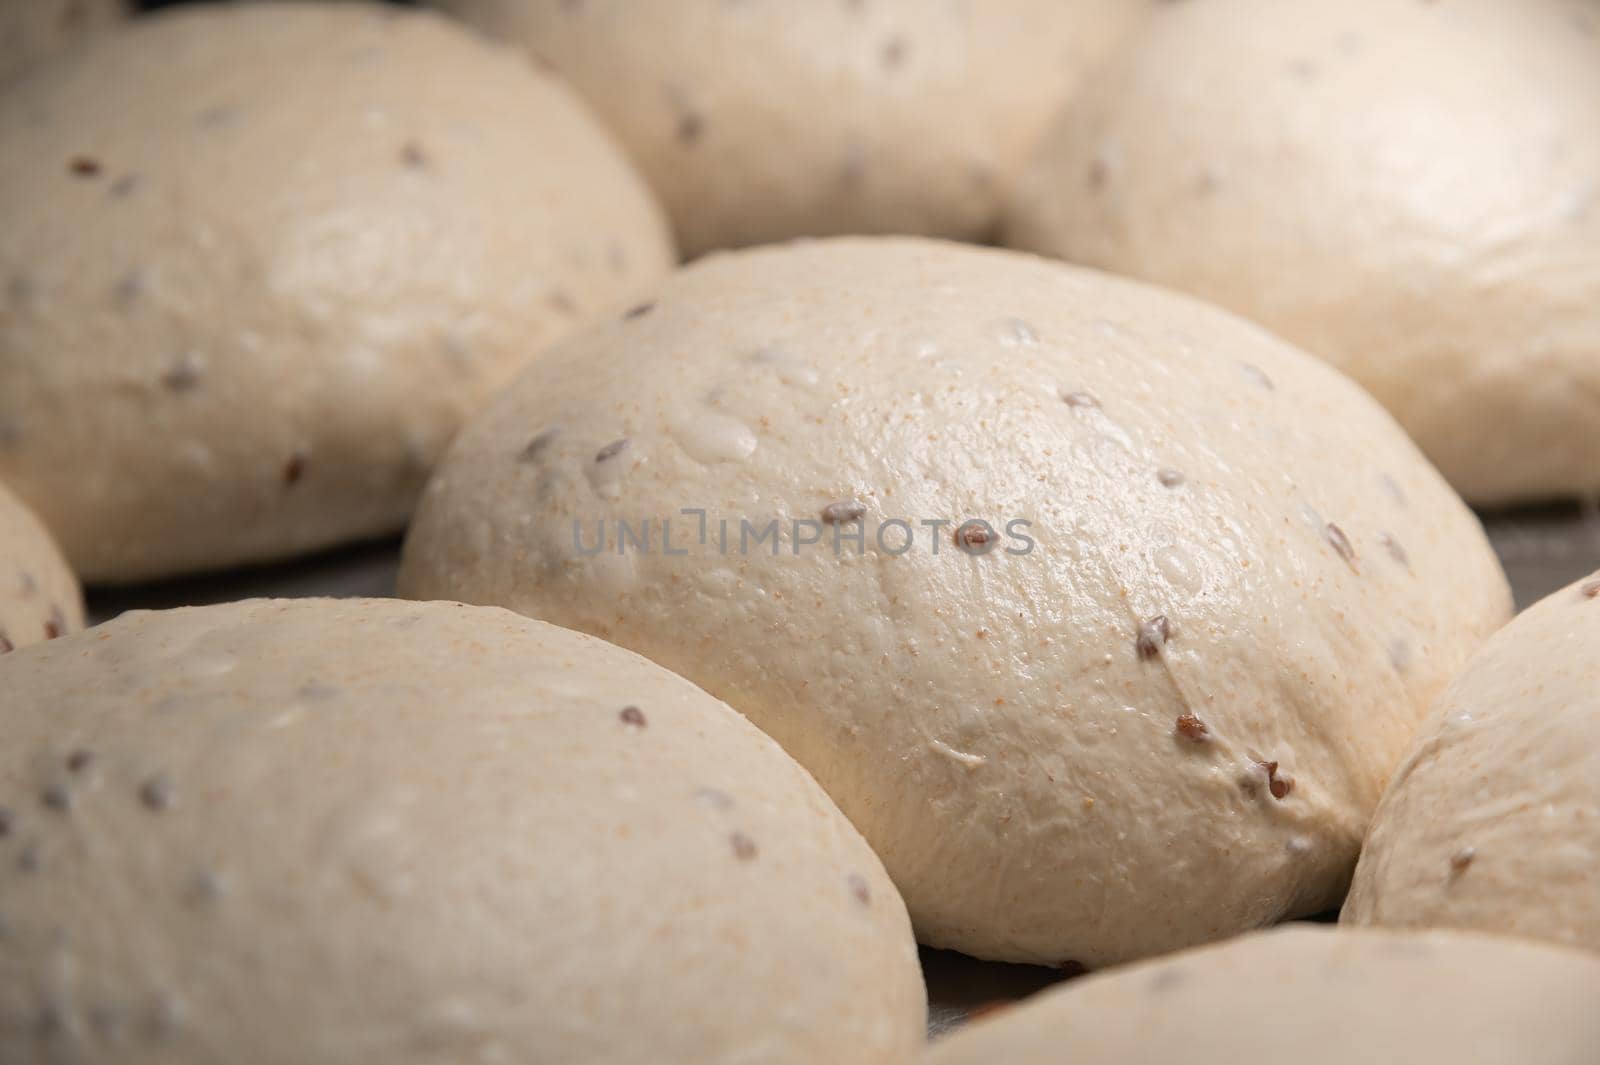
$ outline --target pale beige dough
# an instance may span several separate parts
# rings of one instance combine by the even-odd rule
[[[621,138],[667,206],[686,254],[811,234],[904,232],[980,240],[992,234],[1004,189],[1053,115],[1105,49],[1145,15],[1150,0],[740,0],[429,0],[497,38],[517,42],[572,81]]]
[[[6,810],[0,841],[0,1060],[119,1065],[426,1065],[515,1062],[716,1065],[904,1062],[922,1043],[925,1007],[917,953],[904,907],[874,854],[804,770],[736,713],[677,676],[602,641],[491,609],[382,600],[289,600],[126,615],[89,633],[16,652],[0,663],[0,803]]]
[[[926,1065],[1060,1065],[1067,1062],[1114,1065],[1227,1065],[1254,1059],[1316,1065],[1374,1062],[1416,1065],[1593,1065],[1600,1050],[1600,958],[1519,940],[1462,933],[1405,933],[1298,926],[1250,936],[1071,983],[936,1043]]]
[[[0,483],[0,655],[24,645],[58,637],[83,627],[84,621],[81,591],[76,578],[50,535],[34,514],[4,486]]]
[[[1385,405],[1469,502],[1489,504],[1600,492],[1600,6],[1592,0],[1352,0],[1312,4],[1279,0],[1186,0],[1165,5],[1131,44],[1109,60],[1045,139],[1045,147],[1020,178],[1004,229],[1007,243],[1189,291],[1254,319],[1346,371]]]
[[[129,5],[123,0],[0,0],[0,81],[63,46],[113,26],[126,15]]]
[[[1509,610],[1508,588],[1477,522],[1381,409],[1339,374],[1249,325],[1179,296],[1020,254],[912,239],[858,237],[712,256],[676,274],[649,305],[553,350],[461,435],[428,488],[409,537],[400,579],[404,595],[498,604],[608,638],[665,664],[738,707],[809,768],[884,858],[925,941],[990,958],[1097,966],[1181,947],[1338,904],[1377,798],[1433,695]],[[956,549],[954,527],[968,519],[987,519],[995,532],[981,556]],[[616,521],[648,521],[653,550],[617,550]],[[866,547],[832,550],[834,531],[862,530]],[[1177,732],[1186,713],[1206,726],[1198,739]],[[598,520],[608,522],[606,550],[592,555]],[[754,541],[775,518],[781,540]]]
[[[627,305],[668,269],[672,254],[663,216],[623,156],[569,91],[513,52],[482,42],[436,15],[367,5],[254,5],[198,7],[147,18],[40,65],[0,93],[0,474],[50,525],[87,581],[126,581],[280,557],[403,527],[428,469],[455,431],[521,364],[595,314]]]
[[[1600,661],[1600,573],[1557,592],[1527,610],[1480,649],[1439,698],[1430,721],[1385,796],[1367,840],[1342,919],[1351,924],[1470,928],[1550,940],[1600,951]]]

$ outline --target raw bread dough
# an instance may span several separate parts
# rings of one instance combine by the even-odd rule
[[[858,237],[712,256],[677,273],[650,303],[549,353],[460,435],[425,494],[401,565],[402,594],[500,604],[632,647],[702,685],[749,716],[809,768],[882,856],[926,942],[989,958],[1096,966],[1174,949],[1338,904],[1375,804],[1431,700],[1479,641],[1509,616],[1507,584],[1476,520],[1380,408],[1337,372],[1249,325],[1178,295],[1014,253],[912,239]]]
[[[1462,933],[1406,933],[1299,926],[1244,937],[1229,942],[1074,982],[936,1043],[925,1065],[1058,1065],[1063,1062],[1132,1065],[1228,1065],[1254,1057],[1303,1065],[1348,1065],[1361,1061],[1418,1065],[1592,1065],[1600,1040],[1600,959],[1582,953],[1509,939]]]
[[[28,508],[0,483],[0,655],[26,644],[59,637],[84,626],[81,589],[52,537]]]
[[[437,1065],[444,1062],[770,1063],[900,1063],[922,1044],[925,1005],[916,951],[904,906],[869,847],[803,770],[738,715],[680,678],[604,642],[496,610],[387,600],[256,601],[123,617],[86,634],[18,651],[1,659],[0,832],[0,1060],[108,1065]]]
[[[992,235],[1005,188],[1056,111],[1107,47],[1145,14],[1150,0],[739,0],[429,0],[499,38],[521,44],[572,82],[624,142],[668,207],[686,254],[811,234],[905,232],[979,240]]]
[[[466,417],[546,344],[644,293],[670,266],[665,220],[630,166],[571,92],[512,52],[485,43],[436,15],[359,4],[203,6],[147,18],[40,65],[0,93],[0,476],[45,519],[86,581],[128,581],[279,557],[402,528],[430,466]]]
[[[1480,649],[1447,688],[1384,799],[1367,840],[1342,919],[1355,924],[1464,927],[1551,940],[1600,951],[1600,665],[1600,573],[1557,592],[1527,610]]]
[[[1164,6],[1132,44],[1107,62],[1046,139],[1046,147],[1022,178],[1005,227],[1008,243],[1191,292],[1250,317],[1343,369],[1383,402],[1469,502],[1489,504],[1600,492],[1600,70],[1600,5],[1591,0],[1343,0],[1337,3],[1293,3],[1282,0],[1189,0]]]

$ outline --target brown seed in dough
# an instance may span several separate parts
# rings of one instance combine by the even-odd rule
[[[1157,656],[1170,638],[1171,628],[1168,618],[1164,615],[1158,615],[1144,621],[1140,624],[1136,640],[1136,652],[1141,659],[1149,659]]]
[[[1337,524],[1330,522],[1325,525],[1324,535],[1328,542],[1352,570],[1356,570],[1356,553],[1353,546],[1344,532]]]

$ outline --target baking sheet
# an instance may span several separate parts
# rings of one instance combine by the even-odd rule
[[[287,564],[140,587],[92,590],[89,599],[91,621],[100,622],[128,609],[154,609],[229,601],[248,597],[351,596],[392,596],[399,552],[398,539],[354,546]],[[1484,524],[1510,578],[1519,609],[1600,567],[1600,505],[1590,502],[1483,514]],[[1065,973],[1041,967],[980,962],[954,952],[923,949],[922,962],[929,993],[929,1035],[937,1035],[983,1009],[1021,999],[1069,976]]]

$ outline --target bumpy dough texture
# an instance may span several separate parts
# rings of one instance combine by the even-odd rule
[[[1452,483],[1472,502],[1493,503],[1600,491],[1600,89],[1600,7],[1591,0],[1366,0],[1313,4],[1263,0],[1188,0],[1165,6],[1133,44],[1108,63],[1063,118],[1021,180],[1006,225],[1006,242],[1189,291],[1244,314],[1342,368],[1386,405]]]
[[[682,679],[604,642],[496,610],[384,600],[260,601],[125,617],[84,635],[16,652],[0,664],[0,806],[0,886],[7,948],[0,952],[0,1060],[135,1064],[339,1065],[532,1062],[705,1063],[901,1062],[922,1042],[925,1005],[916,950],[904,907],[874,854],[807,774],[744,719]]]
[[[742,710],[813,772],[886,861],[926,942],[992,958],[1098,965],[1156,953],[1336,904],[1381,791],[1430,700],[1480,639],[1508,616],[1508,588],[1476,521],[1376,404],[1332,370],[1245,323],[1169,293],[1013,253],[909,239],[865,237],[714,256],[675,275],[651,306],[553,350],[459,437],[424,496],[401,569],[404,594],[494,603],[606,637],[671,667]],[[979,517],[996,529],[984,555],[957,550],[952,525]],[[615,521],[649,520],[653,551],[619,550]],[[834,530],[863,529],[867,548],[832,551]],[[1012,519],[1031,520],[1034,550],[1004,532]],[[752,537],[778,518],[781,553]],[[1174,731],[1187,712],[1209,731],[1192,739]],[[706,510],[706,544],[682,507]],[[592,555],[600,519],[607,522],[606,551]],[[855,503],[866,526],[842,524]]]
[[[1355,924],[1462,927],[1517,934],[1600,950],[1600,692],[1596,650],[1600,647],[1600,578],[1599,574],[1546,597],[1485,643],[1443,693],[1426,728],[1383,799],[1361,857],[1342,919]]]
[[[666,271],[671,255],[664,220],[640,180],[574,95],[514,53],[481,42],[438,16],[358,5],[261,4],[159,15],[39,66],[0,95],[0,475],[44,517],[86,580],[130,580],[281,556],[402,527],[432,463],[465,418],[538,350],[596,313],[627,304]]]
[[[977,240],[993,233],[1005,187],[1092,62],[1145,12],[1150,0],[806,0],[581,0],[429,0],[497,37],[521,43],[572,81],[621,138],[666,204],[686,254],[811,234],[906,232]]]
[[[81,591],[76,579],[51,536],[33,513],[4,486],[0,483],[0,655],[24,645],[61,636],[84,627]]]
[[[1592,1065],[1600,1048],[1600,960],[1577,951],[1466,933],[1407,933],[1306,927],[1271,931],[1075,982],[935,1044],[926,1065],[1059,1065],[1064,1062],[1115,1062],[1124,1065],[1226,1065],[1257,1058],[1303,1065],[1345,1065],[1365,1061],[1419,1065]]]
[[[68,43],[113,25],[126,14],[127,4],[122,0],[0,0],[0,80]]]

